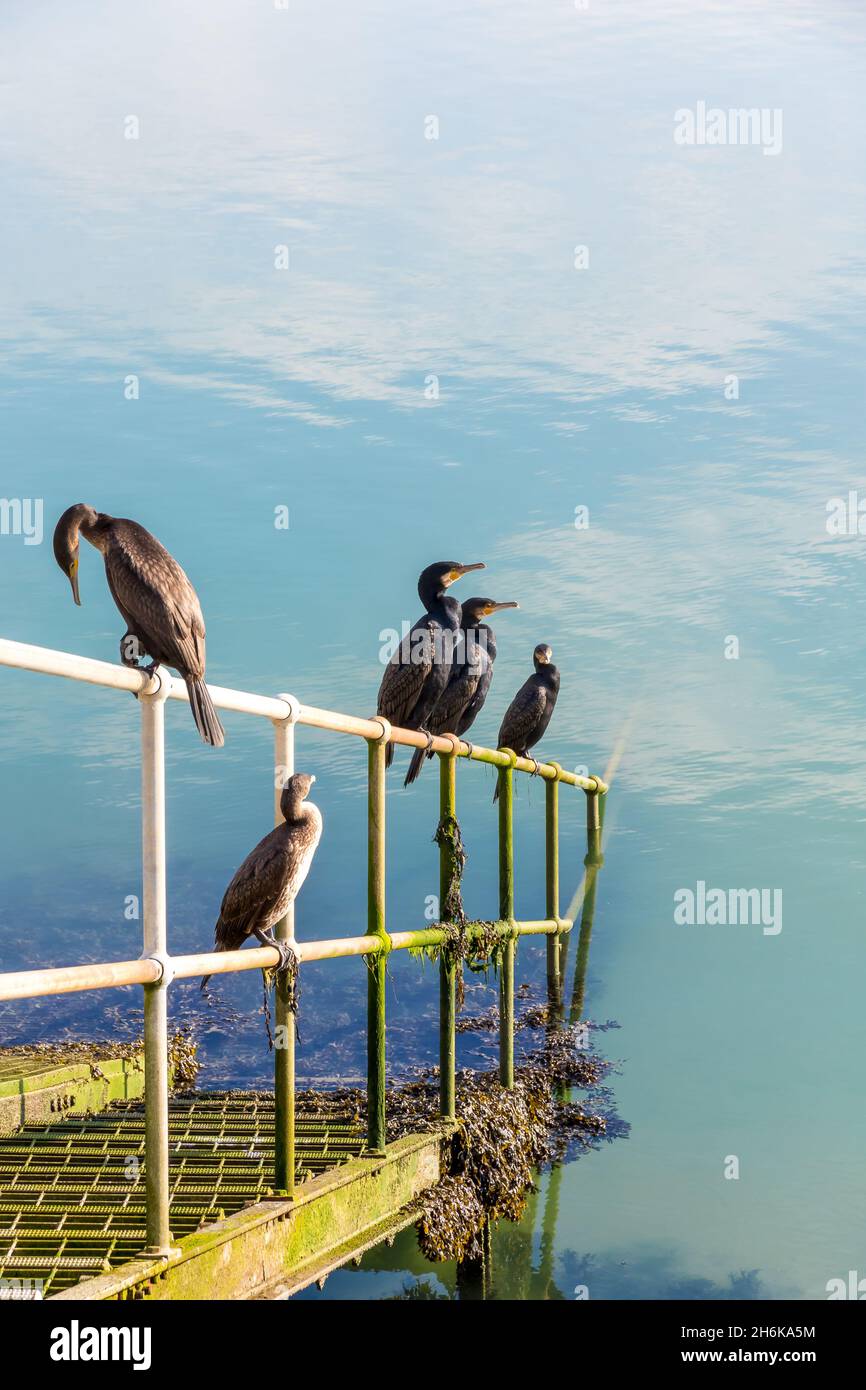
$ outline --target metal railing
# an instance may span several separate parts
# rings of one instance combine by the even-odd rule
[[[0,1002],[139,983],[144,991],[145,1107],[145,1166],[148,1254],[170,1255],[167,990],[173,979],[276,967],[280,954],[270,946],[170,957],[167,936],[164,717],[166,699],[187,700],[186,686],[162,667],[153,675],[76,655],[0,639],[0,665],[72,679],[136,694],[141,704],[142,900],[143,949],[141,959],[0,974]],[[351,956],[365,956],[368,967],[368,1021],[367,1148],[371,1155],[382,1155],[385,1147],[385,968],[389,951],[440,945],[440,1109],[444,1118],[454,1119],[457,960],[451,950],[453,924],[388,933],[385,914],[386,794],[385,755],[388,742],[424,749],[429,742],[423,733],[391,726],[384,717],[365,719],[304,705],[288,693],[269,697],[210,685],[215,706],[271,720],[275,735],[274,822],[282,823],[279,805],[282,781],[294,772],[294,727],[298,724],[364,738],[368,745],[368,907],[366,935],[306,943],[295,940],[293,906],[274,934],[290,945],[300,963]],[[599,853],[601,826],[598,801],[608,788],[603,780],[567,772],[556,763],[538,764],[511,752],[470,745],[450,734],[433,738],[429,746],[440,758],[440,824],[455,823],[457,758],[496,766],[498,779],[499,871],[499,920],[464,925],[467,938],[501,938],[499,1058],[502,1085],[514,1085],[514,954],[518,936],[546,935],[548,979],[555,988],[559,977],[560,941],[573,922],[559,916],[558,793],[561,782],[586,792],[589,859]],[[514,920],[513,771],[539,774],[546,783],[546,918],[532,921]],[[290,980],[285,973],[277,976],[275,1011],[275,1190],[282,1195],[294,1196],[295,1033]],[[440,836],[440,916],[456,871],[454,837]]]

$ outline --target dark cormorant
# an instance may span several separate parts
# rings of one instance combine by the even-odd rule
[[[503,719],[498,738],[497,748],[511,748],[519,757],[528,757],[530,749],[539,742],[548,726],[556,703],[560,685],[560,675],[556,666],[552,664],[552,650],[547,644],[540,644],[535,647],[533,655],[535,673],[527,679],[510,704]],[[498,785],[493,800],[498,797]]]
[[[403,640],[386,667],[378,695],[377,713],[394,725],[427,732],[426,722],[448,682],[461,621],[461,604],[446,594],[447,588],[467,572],[485,568],[483,562],[464,565],[454,562],[439,562],[426,568],[419,577],[418,592],[426,611]],[[385,766],[390,766],[393,759],[394,744],[388,743]]]
[[[138,669],[140,656],[150,656],[153,662],[145,669],[152,673],[160,663],[173,667],[185,681],[195,722],[203,741],[214,746],[223,746],[225,734],[205,682],[205,625],[198,596],[183,569],[153,535],[136,522],[100,513],[82,502],[69,508],[60,518],[54,532],[53,547],[57,563],[70,580],[75,603],[80,605],[78,576],[79,558],[79,533],[103,554],[109,588],[128,629],[119,643],[122,663]]]
[[[238,950],[250,936],[255,936],[261,944],[276,947],[281,955],[281,968],[285,968],[290,959],[286,944],[275,940],[272,929],[284,916],[305,881],[321,836],[323,823],[321,812],[313,803],[304,801],[316,777],[308,774],[294,774],[287,781],[281,795],[280,809],[285,821],[265,836],[246,858],[233,877],[225,893],[214,932],[216,952]],[[208,985],[209,976],[203,979],[201,989]]]
[[[513,601],[498,603],[489,598],[475,597],[463,602],[461,623],[463,638],[455,657],[448,683],[427,722],[427,730],[434,735],[450,732],[462,736],[472,725],[484,704],[491,683],[496,652],[494,632],[482,619],[499,610],[520,607]],[[408,785],[418,777],[423,766],[426,750],[415,749],[403,785]]]

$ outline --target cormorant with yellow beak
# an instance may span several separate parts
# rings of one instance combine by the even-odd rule
[[[471,727],[483,707],[491,684],[497,649],[493,629],[481,619],[501,610],[520,607],[512,601],[498,603],[489,598],[473,597],[463,602],[461,624],[464,640],[453,665],[448,683],[427,722],[429,733],[436,735],[448,732],[461,736]],[[422,749],[415,749],[403,785],[408,785],[419,776],[425,758],[433,755]]]
[[[428,733],[427,721],[449,680],[461,623],[461,604],[446,593],[449,586],[468,572],[485,568],[483,563],[438,562],[427,567],[418,578],[418,593],[426,612],[413,626],[389,661],[378,692],[377,713],[394,725]],[[392,765],[394,745],[389,742],[386,753],[386,766]]]

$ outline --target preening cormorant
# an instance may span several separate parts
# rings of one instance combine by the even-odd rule
[[[110,592],[128,627],[119,645],[122,663],[138,669],[140,657],[151,656],[150,673],[161,663],[175,668],[185,682],[195,722],[203,741],[215,747],[224,745],[224,731],[205,683],[205,625],[198,596],[183,569],[151,533],[134,521],[104,514],[81,502],[67,509],[57,523],[53,540],[55,560],[70,580],[75,603],[79,605],[79,533],[102,553]]]
[[[503,719],[498,738],[497,748],[511,748],[519,757],[528,757],[530,749],[539,742],[549,724],[556,702],[560,685],[560,675],[556,666],[552,664],[552,649],[544,643],[535,646],[533,657],[535,673],[527,679],[510,704]],[[497,784],[494,800],[499,796]]]
[[[496,647],[493,629],[481,619],[500,610],[520,607],[515,601],[498,603],[490,598],[474,597],[463,602],[461,624],[463,639],[456,652],[448,683],[427,721],[427,730],[434,735],[449,732],[461,736],[471,727],[485,702],[492,678]],[[422,749],[415,749],[403,785],[408,785],[419,776],[425,757],[433,756]]]
[[[288,964],[289,955],[285,944],[274,939],[273,928],[284,916],[305,881],[322,833],[323,821],[318,806],[304,800],[316,778],[309,774],[295,774],[286,781],[279,805],[285,821],[266,835],[244,860],[226,890],[214,931],[216,952],[240,949],[249,936],[255,936],[261,944],[276,947],[280,952],[282,969]],[[201,989],[208,985],[209,976],[203,979]]]
[[[461,620],[461,604],[445,593],[449,586],[467,572],[485,568],[484,563],[439,562],[427,567],[419,577],[418,592],[425,609],[424,617],[417,620],[388,663],[380,686],[376,712],[398,727],[427,731],[426,722],[447,684],[451,671]],[[394,744],[388,743],[385,763],[389,767],[393,759]]]

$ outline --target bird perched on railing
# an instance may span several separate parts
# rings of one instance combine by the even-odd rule
[[[484,704],[490,687],[497,650],[493,629],[481,619],[501,610],[520,606],[512,601],[498,603],[489,598],[473,597],[463,602],[461,625],[463,639],[455,656],[448,683],[427,721],[427,729],[434,735],[450,732],[462,736],[471,727]],[[415,749],[403,785],[413,783],[421,772],[425,758],[433,755],[422,749]]]
[[[272,929],[285,915],[307,877],[322,833],[323,821],[319,807],[305,799],[316,779],[314,775],[298,773],[289,777],[281,794],[280,809],[285,821],[263,838],[238,868],[225,893],[214,932],[216,952],[238,950],[251,935],[263,945],[274,947],[280,952],[280,969],[285,969],[291,964],[292,954],[285,942],[276,941]],[[200,984],[203,991],[211,977],[207,975]]]
[[[560,673],[552,661],[552,650],[547,644],[539,644],[534,649],[533,658],[535,670],[520,689],[506,711],[498,736],[498,748],[509,748],[520,757],[528,757],[530,749],[539,742],[548,727],[558,696],[560,685]],[[497,784],[494,801],[499,797]],[[537,773],[538,761],[533,759]]]
[[[79,606],[79,534],[102,553],[110,592],[128,628],[119,646],[122,664],[151,673],[162,663],[176,669],[185,682],[195,722],[203,741],[215,747],[224,745],[224,731],[205,682],[205,625],[198,596],[183,569],[151,533],[134,521],[104,514],[81,502],[67,509],[58,521],[53,537],[54,558],[69,579],[75,603]],[[139,668],[139,658],[151,656],[150,666]]]
[[[426,612],[413,626],[388,662],[380,687],[376,711],[393,725],[429,733],[426,722],[448,682],[453,662],[455,646],[461,623],[461,604],[445,592],[451,584],[468,572],[485,568],[483,563],[438,562],[427,567],[418,578],[418,593]],[[386,767],[393,761],[393,744],[389,743],[386,752]]]

